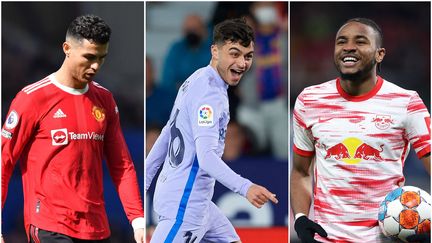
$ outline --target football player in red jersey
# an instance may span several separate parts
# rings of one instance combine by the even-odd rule
[[[120,127],[118,109],[111,93],[93,80],[103,64],[108,51],[111,29],[100,17],[92,15],[83,15],[73,20],[66,33],[66,40],[63,44],[65,59],[60,69],[41,80],[25,87],[18,93],[12,103],[2,131],[2,208],[6,200],[8,184],[17,160],[21,160],[24,200],[24,222],[29,242],[109,242],[110,233],[103,195],[103,177],[102,162],[105,157],[109,171],[128,218],[132,225],[136,242],[144,243],[144,212],[135,169]]]
[[[379,204],[387,193],[403,184],[405,180],[402,169],[411,144],[418,157],[424,164],[426,169],[430,174],[430,114],[416,92],[400,88],[377,75],[377,69],[385,57],[385,50],[382,46],[382,31],[373,20],[362,18],[353,18],[343,24],[336,35],[334,55],[334,61],[340,77],[330,81],[304,89],[297,99],[294,111],[294,144],[293,167],[290,180],[291,205],[296,218],[294,228],[302,242],[388,242],[382,235],[378,226],[378,216]],[[430,234],[407,237],[408,241],[430,242]],[[309,220],[308,215],[312,200],[311,191],[313,191],[315,221]],[[310,167],[314,159],[316,163],[313,170],[315,182],[312,190]]]

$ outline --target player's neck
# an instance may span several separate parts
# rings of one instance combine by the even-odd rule
[[[340,81],[341,86],[344,91],[348,94],[352,96],[358,96],[366,94],[372,90],[375,86],[377,81],[377,76],[375,72],[374,72],[367,76],[361,79],[355,80],[345,79],[341,78]]]
[[[58,82],[62,85],[75,89],[84,89],[87,85],[87,83],[85,82],[80,82],[80,81],[75,79],[70,73],[70,72],[66,67],[65,65],[62,65],[60,69],[54,74]]]

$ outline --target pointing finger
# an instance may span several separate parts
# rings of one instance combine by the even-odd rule
[[[273,203],[277,204],[278,203],[278,199],[276,198],[276,194],[271,194],[269,198]]]

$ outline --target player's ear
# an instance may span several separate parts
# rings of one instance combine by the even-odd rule
[[[383,61],[385,54],[385,49],[383,48],[378,48],[376,52],[375,57],[377,63],[381,63]]]
[[[211,47],[211,52],[212,58],[217,60],[218,58],[218,46],[215,44],[214,43]]]
[[[72,47],[70,42],[66,41],[67,42],[64,42],[62,46],[63,50],[63,51],[67,57],[69,57],[71,50]]]

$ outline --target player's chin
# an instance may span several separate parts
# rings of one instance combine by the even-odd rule
[[[337,68],[340,74],[343,74],[350,75],[354,74],[358,72],[358,69],[354,67],[346,67],[343,65],[338,65]]]
[[[234,77],[232,77],[226,82],[231,86],[236,86],[238,85],[240,81],[242,76],[238,76]]]

